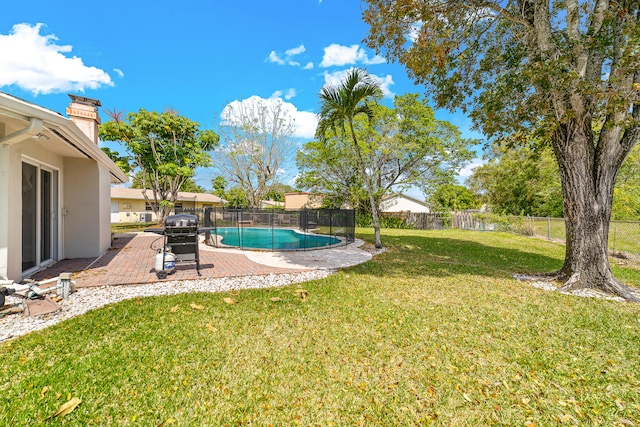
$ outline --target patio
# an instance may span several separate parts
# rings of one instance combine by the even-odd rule
[[[40,272],[34,274],[31,278],[38,281],[56,277],[63,272],[71,272],[78,287],[91,287],[109,285],[143,284],[170,281],[292,273],[307,271],[311,269],[325,269],[340,268],[365,262],[371,258],[370,254],[357,248],[358,243],[346,247],[300,252],[264,252],[242,251],[235,249],[216,249],[200,243],[200,270],[202,275],[198,276],[194,263],[176,264],[175,273],[162,280],[158,279],[153,269],[156,249],[162,247],[162,238],[155,234],[143,233],[128,233],[115,236],[113,247],[100,257],[63,260]]]

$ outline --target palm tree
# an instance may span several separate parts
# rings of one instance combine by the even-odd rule
[[[379,83],[372,78],[365,69],[351,69],[342,82],[338,86],[326,85],[322,88],[320,95],[321,106],[318,115],[319,121],[315,136],[321,141],[325,141],[327,131],[331,128],[337,135],[338,131],[343,133],[347,127],[350,132],[358,163],[366,184],[371,206],[375,236],[375,248],[382,248],[377,206],[375,200],[371,178],[367,173],[362,157],[359,143],[354,130],[354,118],[360,114],[366,115],[369,120],[373,119],[374,113],[370,103],[375,102],[382,97],[382,91]]]

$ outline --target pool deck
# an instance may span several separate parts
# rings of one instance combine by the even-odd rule
[[[201,243],[199,248],[201,277],[197,275],[195,263],[178,264],[173,274],[162,280],[158,279],[153,269],[155,261],[156,249],[162,247],[162,237],[148,233],[127,233],[116,236],[113,247],[100,257],[62,260],[30,277],[36,281],[56,277],[63,272],[71,272],[78,287],[82,287],[152,283],[166,281],[276,274],[299,272],[314,269],[332,269],[343,268],[365,262],[371,259],[371,254],[358,248],[364,243],[357,239],[355,243],[335,248],[304,251],[270,252],[262,251],[242,251],[237,249],[215,248]]]

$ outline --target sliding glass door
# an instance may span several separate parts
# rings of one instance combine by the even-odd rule
[[[57,218],[58,202],[58,172],[40,165],[23,162],[22,167],[22,267],[23,273],[33,270],[54,260],[57,254],[58,228]]]

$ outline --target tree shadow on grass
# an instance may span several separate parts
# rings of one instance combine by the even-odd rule
[[[563,259],[560,253],[556,257],[541,253],[540,245],[536,250],[527,247],[527,242],[523,239],[521,248],[503,247],[499,245],[500,239],[488,238],[486,244],[471,239],[444,237],[435,237],[406,234],[386,238],[387,251],[376,256],[368,263],[352,267],[351,271],[385,277],[413,277],[420,276],[443,277],[459,275],[476,275],[509,278],[515,273],[526,274],[546,273],[558,270],[562,265]],[[513,245],[519,242],[514,235]]]

